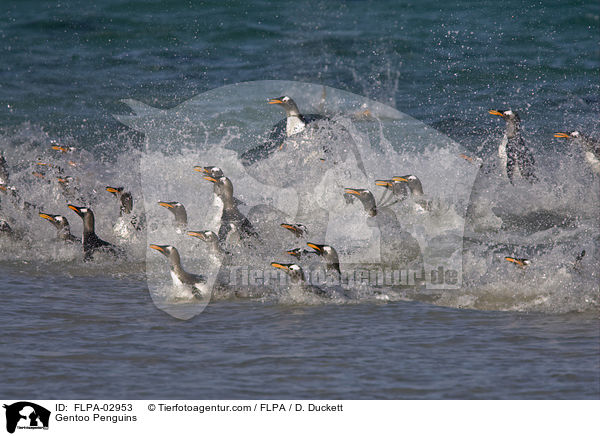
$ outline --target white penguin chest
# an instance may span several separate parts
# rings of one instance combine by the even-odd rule
[[[298,117],[294,116],[289,116],[291,117],[287,117],[286,128],[286,133],[288,137],[296,134],[302,132],[305,128],[306,126],[304,122]]]

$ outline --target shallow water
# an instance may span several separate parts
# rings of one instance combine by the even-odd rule
[[[323,1],[295,10],[295,2],[217,2],[191,6],[186,2],[171,2],[168,7],[106,0],[93,5],[83,2],[4,2],[0,7],[0,146],[11,168],[11,179],[27,200],[68,217],[75,234],[81,233],[81,220],[65,207],[65,199],[50,169],[45,180],[32,177],[38,158],[67,168],[96,212],[98,234],[117,243],[112,227],[119,208],[104,186],[126,186],[136,197],[136,213],[147,213],[151,232],[125,244],[128,258],[116,264],[111,258],[84,265],[79,248],[55,243],[53,229],[39,217],[22,215],[0,192],[0,215],[26,236],[18,242],[0,239],[1,349],[2,397],[97,398],[600,398],[599,184],[575,150],[568,152],[552,132],[578,129],[598,138],[600,5],[577,1],[523,6],[521,2],[485,2],[476,8],[437,3],[355,2],[335,6]],[[211,191],[190,168],[200,163],[221,165],[236,181],[241,198],[253,206],[252,182],[228,155],[256,144],[258,136],[239,129],[246,124],[259,131],[282,118],[281,111],[263,103],[289,89],[252,88],[255,94],[226,89],[193,98],[219,86],[266,79],[305,82],[297,88],[318,90],[293,96],[305,107],[318,108],[322,84],[333,99],[337,88],[355,94],[324,108],[338,108],[363,98],[389,105],[382,123],[356,122],[357,129],[379,153],[363,152],[370,188],[374,179],[415,172],[435,201],[450,209],[425,222],[398,209],[404,226],[418,238],[431,264],[447,257],[460,261],[461,280],[459,289],[388,289],[350,300],[294,300],[279,292],[248,298],[217,295],[204,311],[194,300],[167,301],[162,308],[190,319],[182,322],[155,308],[168,275],[164,259],[146,246],[171,239],[169,216],[155,204],[177,194],[191,206],[193,225],[204,225],[199,210]],[[486,111],[510,107],[520,112],[526,139],[535,152],[541,182],[534,186],[507,186],[485,177],[470,189],[478,168],[457,157],[461,153],[482,157],[495,150],[503,124]],[[170,140],[129,128],[115,119],[137,114],[124,99],[197,116],[213,110],[215,137],[199,142],[175,116]],[[352,262],[351,253],[368,238],[343,240],[344,228],[333,222],[343,268]],[[171,238],[181,247],[187,269],[201,271],[196,241]],[[424,143],[419,135],[397,136],[398,124],[420,134],[429,125],[451,138]],[[531,257],[535,263],[525,272],[502,260],[505,255]],[[49,149],[50,139],[79,148],[75,155],[61,156]],[[353,229],[367,232],[358,207],[344,206],[344,216],[353,216]],[[272,197],[273,203],[289,212],[295,205],[286,197]],[[574,257],[585,248],[581,269],[573,270]],[[462,174],[470,178],[455,196]],[[68,166],[70,157],[80,166]]]
[[[63,275],[47,276],[23,266],[2,270],[3,299],[4,334],[2,342],[3,396],[12,397],[80,398],[84,397],[121,398],[366,398],[394,399],[421,398],[597,398],[599,381],[597,369],[600,336],[598,320],[594,314],[553,315],[449,309],[411,301],[380,304],[304,306],[272,304],[253,301],[221,301],[209,305],[202,315],[183,323],[155,309],[142,282],[129,279],[93,279]]]

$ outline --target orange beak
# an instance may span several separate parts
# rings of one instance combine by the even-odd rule
[[[170,204],[163,202],[161,202],[157,203],[161,206],[165,207],[166,208],[172,208],[174,207]]]
[[[493,115],[501,116],[505,116],[502,113],[496,110],[489,110],[488,112]]]
[[[559,132],[554,134],[554,137],[559,138],[570,138],[570,135],[566,133],[561,133]]]
[[[215,178],[208,176],[204,176],[204,179],[213,183],[217,183],[218,182]]]
[[[269,104],[283,104],[283,101],[282,101],[278,99],[270,99],[268,103]]]
[[[272,262],[271,265],[273,267],[285,270],[289,270],[290,269],[286,266],[278,263]]]
[[[156,250],[164,253],[164,249],[161,247],[157,245],[151,244],[149,247]]]

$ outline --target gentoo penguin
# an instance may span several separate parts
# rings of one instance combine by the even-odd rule
[[[307,245],[315,250],[316,254],[320,256],[324,259],[326,263],[326,267],[327,271],[337,272],[337,279],[341,278],[341,273],[338,253],[334,248],[328,245],[322,245],[309,242],[308,241]]]
[[[377,214],[377,206],[376,201],[373,195],[370,191],[366,189],[354,188],[345,188],[344,198],[349,204],[354,202],[354,198],[358,198],[360,201],[364,209],[370,217],[375,217]]]
[[[117,187],[107,186],[106,191],[111,193],[118,199],[120,208],[119,217],[113,228],[114,233],[123,238],[128,238],[135,232],[143,230],[143,216],[142,220],[132,213],[133,209],[133,198],[130,192],[124,191],[124,187]]]
[[[187,213],[184,205],[178,202],[169,202],[159,201],[158,204],[163,207],[169,210],[174,215],[175,221],[174,225],[177,233],[182,234],[186,231],[187,225]]]
[[[56,228],[57,232],[57,237],[58,239],[68,243],[81,243],[81,239],[71,234],[70,227],[69,223],[66,217],[59,215],[54,215],[41,212],[39,215],[42,218],[47,220]]]
[[[244,239],[251,238],[258,238],[258,236],[249,220],[239,211],[235,203],[233,193],[233,186],[230,180],[224,176],[218,178],[214,178],[210,176],[204,176],[204,179],[214,184],[214,192],[221,200],[223,204],[223,210],[220,218],[218,235],[219,241],[224,242],[227,240],[229,233],[235,228],[239,233],[240,238]]]
[[[367,226],[379,228],[380,237],[380,262],[385,265],[403,268],[407,268],[417,271],[421,271],[423,267],[423,259],[419,243],[411,234],[403,229],[399,222],[395,213],[388,207],[377,207],[373,194],[368,189],[345,188],[344,198],[351,203],[353,198],[358,198],[362,205],[368,216],[367,221]]]
[[[555,133],[553,137],[570,139],[575,143],[579,143],[583,149],[586,161],[590,166],[594,173],[600,174],[600,141],[597,141],[589,137],[583,135],[577,131],[573,131],[569,133]]]
[[[504,259],[509,262],[513,263],[522,269],[525,269],[531,265],[531,261],[529,259],[523,258],[505,257]]]
[[[190,236],[195,237],[205,242],[208,246],[208,247],[212,262],[215,264],[221,263],[226,255],[229,254],[223,249],[219,243],[218,236],[212,231],[208,230],[206,231],[189,231],[186,233]]]
[[[271,266],[275,268],[281,269],[286,272],[290,279],[291,285],[296,288],[304,292],[312,293],[318,295],[327,295],[326,291],[314,285],[307,283],[302,269],[299,265],[295,264],[287,264],[272,262]]]
[[[308,233],[307,227],[302,224],[298,223],[294,224],[286,223],[281,223],[280,226],[288,230],[297,238],[305,237]]]
[[[502,140],[498,148],[498,154],[502,171],[508,178],[512,185],[517,169],[520,173],[521,177],[530,182],[535,182],[537,179],[535,175],[535,160],[532,153],[523,140],[520,129],[520,119],[517,113],[510,110],[499,111],[490,109],[489,114],[500,116],[504,118],[506,122],[506,129]]]
[[[417,176],[413,175],[406,175],[402,176],[395,176],[391,179],[395,183],[399,182],[402,183],[406,183],[410,195],[416,206],[415,211],[420,212],[427,211],[431,210],[431,203],[425,197],[421,181]]]
[[[68,204],[68,207],[79,215],[83,221],[83,237],[82,237],[84,253],[84,261],[90,261],[96,252],[105,252],[117,256],[123,254],[122,249],[99,238],[95,232],[95,220],[93,211],[89,208]]]
[[[383,187],[386,189],[386,192],[391,192],[397,201],[404,201],[408,196],[408,185],[402,181],[390,179],[391,180],[375,180],[375,185]],[[383,201],[383,197],[381,201],[379,202]]]
[[[159,245],[151,244],[149,247],[158,251],[169,259],[170,269],[173,285],[177,287],[184,287],[189,289],[196,298],[203,299],[210,297],[211,292],[206,280],[205,276],[192,274],[185,271],[182,266],[180,256],[178,250],[174,247],[170,245]]]
[[[308,125],[318,120],[323,120],[328,119],[324,116],[318,114],[302,115],[295,102],[289,96],[281,96],[283,97],[269,99],[267,103],[281,105],[286,113],[286,118],[278,123],[273,127],[265,144],[245,152],[240,157],[243,164],[247,166],[252,164],[257,161],[267,158],[270,154],[282,147],[285,140],[287,138],[300,133],[304,131]]]
[[[320,121],[331,122],[331,119],[323,115],[317,114],[301,114],[297,105],[291,97],[285,95],[280,97],[269,99],[268,103],[271,104],[281,105],[286,114],[286,118],[275,125],[270,134],[266,143],[258,147],[247,151],[240,156],[243,165],[248,166],[259,160],[264,159],[277,150],[282,148],[286,139],[305,132],[308,127],[318,129],[320,124],[323,125]],[[350,137],[344,146],[351,150],[355,157],[357,166],[366,177],[366,171],[359,152],[354,142]],[[332,152],[327,146],[322,149],[326,154]]]

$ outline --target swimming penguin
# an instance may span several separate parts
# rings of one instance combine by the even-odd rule
[[[301,114],[296,104],[292,98],[284,95],[280,97],[269,99],[268,103],[280,105],[285,110],[286,118],[278,123],[274,126],[266,143],[258,147],[247,151],[240,156],[240,158],[244,166],[249,166],[259,160],[264,159],[277,150],[282,148],[285,142],[286,138],[290,138],[305,132],[309,128],[317,129],[326,125],[323,122],[331,123],[332,120],[326,116],[318,114]],[[357,166],[366,177],[366,170],[357,147],[351,137],[348,137],[343,146],[351,150],[355,157]],[[327,147],[323,147],[323,151],[326,155],[332,151]]]
[[[504,118],[506,122],[506,129],[502,140],[498,148],[498,155],[503,174],[507,176],[512,185],[516,170],[518,170],[522,178],[530,182],[535,182],[537,179],[535,175],[535,160],[532,153],[523,140],[520,129],[520,119],[517,113],[510,110],[501,111],[495,110],[490,110],[489,114],[500,116]]]
[[[74,147],[65,146],[61,144],[55,140],[50,141],[51,149],[52,149],[61,153],[72,153],[78,150]]]
[[[186,231],[187,225],[187,213],[184,205],[178,202],[169,202],[159,201],[158,204],[163,207],[167,208],[174,215],[175,221],[175,229],[178,234],[182,234]]]
[[[89,208],[68,204],[69,209],[70,209],[77,213],[83,221],[83,237],[82,237],[84,253],[84,261],[90,261],[96,252],[105,252],[113,255],[118,256],[123,254],[122,249],[99,238],[95,232],[95,220],[93,211]]]
[[[309,242],[308,241],[307,245],[315,250],[316,254],[320,256],[324,259],[326,263],[326,267],[327,271],[332,271],[337,273],[337,277],[338,281],[341,277],[341,273],[338,253],[334,248],[328,245],[322,245]]]
[[[344,197],[348,203],[352,202],[353,198],[358,198],[367,214],[367,225],[371,227],[375,227],[379,229],[380,238],[379,242],[380,246],[380,262],[386,266],[401,267],[416,271],[421,271],[423,267],[423,259],[421,249],[417,240],[408,232],[402,228],[395,213],[388,207],[383,206],[378,208],[372,193],[368,189],[345,188]]]
[[[71,234],[70,227],[69,223],[66,217],[59,215],[53,215],[42,212],[38,214],[42,218],[47,220],[56,228],[57,232],[57,238],[68,243],[81,243],[81,239]]]
[[[170,245],[159,245],[151,244],[150,248],[158,251],[169,259],[170,269],[173,285],[177,287],[184,287],[189,289],[196,298],[203,299],[210,297],[211,293],[210,288],[208,287],[206,278],[201,275],[197,275],[186,272],[181,265],[181,259],[178,250],[174,247]]]
[[[212,177],[217,179],[224,176],[224,174],[221,168],[214,166],[194,166],[193,168],[195,171],[204,173]]]
[[[128,238],[134,233],[143,230],[143,215],[141,219],[132,213],[133,209],[133,198],[130,192],[124,191],[124,187],[115,187],[107,186],[105,191],[112,193],[119,201],[120,207],[119,218],[113,227],[113,231],[122,238]]]
[[[377,215],[377,206],[376,201],[373,195],[370,191],[366,189],[354,188],[345,188],[344,198],[348,204],[354,203],[354,198],[358,198],[360,201],[364,209],[371,218]]]
[[[268,157],[272,153],[283,146],[285,139],[292,136],[303,132],[309,124],[319,120],[325,120],[328,118],[318,114],[302,115],[299,110],[295,102],[289,96],[283,96],[278,98],[269,99],[267,103],[281,105],[286,113],[286,118],[275,125],[271,131],[268,139],[266,143],[253,149],[247,151],[240,156],[242,163],[247,166],[257,161]]]
[[[233,193],[233,186],[231,182],[227,177],[223,176],[217,179],[210,176],[204,176],[204,179],[214,184],[214,192],[221,200],[223,204],[223,208],[219,223],[219,229],[218,233],[219,241],[224,242],[227,240],[229,233],[233,230],[237,230],[241,239],[258,238],[258,236],[249,220],[239,211],[235,203]]]
[[[524,258],[504,257],[505,260],[513,263],[522,269],[525,269],[531,265],[531,261],[528,259]]]
[[[589,137],[583,135],[577,131],[573,131],[569,133],[555,133],[553,137],[561,138],[565,138],[579,143],[583,149],[586,161],[590,166],[595,174],[600,174],[600,141],[597,141]]]
[[[404,181],[389,179],[391,180],[375,180],[375,185],[380,186],[385,188],[387,192],[391,192],[397,201],[403,201],[407,198],[409,194],[408,187],[407,183],[402,182]],[[382,202],[383,198],[379,201]]]
[[[208,246],[211,259],[214,264],[222,263],[225,256],[230,254],[223,249],[219,243],[218,236],[212,231],[209,230],[205,231],[189,231],[186,233],[190,236],[195,237],[205,242]]]
[[[302,290],[300,291],[311,293],[322,296],[327,294],[327,292],[317,286],[307,283],[302,269],[299,265],[295,264],[287,264],[272,262],[271,266],[275,268],[281,269],[287,273],[290,278],[291,285],[296,288]]]
[[[307,227],[302,224],[298,223],[294,224],[286,223],[281,223],[280,226],[290,231],[297,238],[305,237],[308,233]]]
[[[416,206],[415,211],[419,212],[430,211],[431,209],[431,202],[426,199],[420,179],[414,175],[406,175],[402,176],[395,176],[392,178],[393,182],[398,183],[396,182],[406,183],[409,192],[412,199]]]

